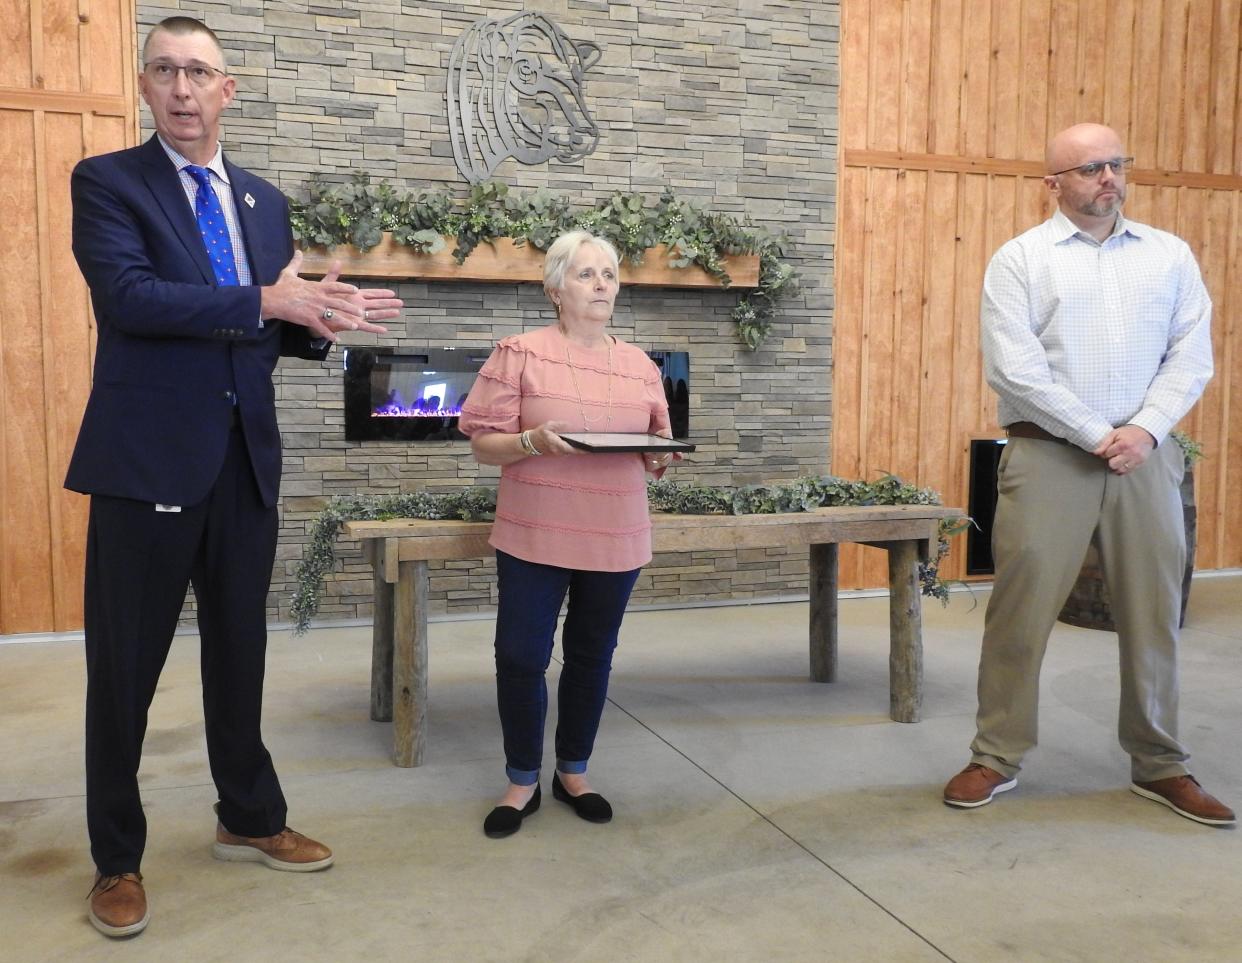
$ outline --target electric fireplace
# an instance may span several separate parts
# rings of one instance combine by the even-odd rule
[[[457,428],[460,411],[480,368],[490,355],[490,348],[350,348],[344,352],[344,389],[345,435],[347,440],[454,441],[466,440]],[[687,352],[651,350],[646,351],[660,370],[675,438],[686,438],[689,431],[689,360]]]

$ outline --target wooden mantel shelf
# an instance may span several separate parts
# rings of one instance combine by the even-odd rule
[[[402,280],[474,281],[500,283],[543,283],[543,253],[529,245],[516,246],[510,238],[479,245],[459,266],[451,255],[456,239],[447,236],[445,249],[434,255],[420,254],[393,241],[391,234],[385,233],[380,244],[364,254],[351,246],[339,246],[331,250],[313,247],[306,250],[301,272],[308,276],[324,276],[334,259],[341,261],[341,277]],[[642,265],[621,264],[621,285],[681,288],[720,287],[719,281],[697,266],[675,268],[668,265],[665,245],[649,248]],[[759,255],[725,256],[725,263],[733,288],[753,288],[758,285]]]

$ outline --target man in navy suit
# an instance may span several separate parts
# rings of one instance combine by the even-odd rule
[[[72,173],[73,250],[90,291],[99,331],[92,388],[65,486],[91,496],[85,573],[87,814],[96,879],[90,898],[90,921],[109,937],[138,934],[150,919],[139,867],[147,836],[137,777],[148,710],[191,582],[198,604],[206,735],[211,771],[218,793],[215,856],[297,871],[323,870],[333,861],[329,848],[287,828],[285,800],[260,731],[266,636],[266,601],[275,554],[281,452],[271,375],[280,355],[322,360],[340,330],[386,331],[375,322],[398,316],[401,304],[391,291],[355,288],[330,274],[318,283],[297,277],[301,254],[294,252],[286,202],[277,188],[224,160],[219,143],[220,116],[236,92],[217,37],[200,21],[176,16],[153,27],[144,47],[140,88],[158,133],[140,147],[86,159]]]

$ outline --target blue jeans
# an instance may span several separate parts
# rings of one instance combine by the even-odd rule
[[[559,611],[568,592],[569,601],[562,633],[563,665],[558,688],[558,722],[555,739],[558,771],[569,773],[585,773],[605,703],[612,657],[623,615],[640,570],[621,572],[580,571],[525,561],[497,550],[498,604],[495,646],[498,705],[503,735],[507,777],[515,785],[533,785],[539,780],[547,702],[545,674],[550,663]]]

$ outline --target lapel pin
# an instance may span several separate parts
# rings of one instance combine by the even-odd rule
[[[255,205],[255,198],[249,193],[244,194],[244,202],[252,209]]]

